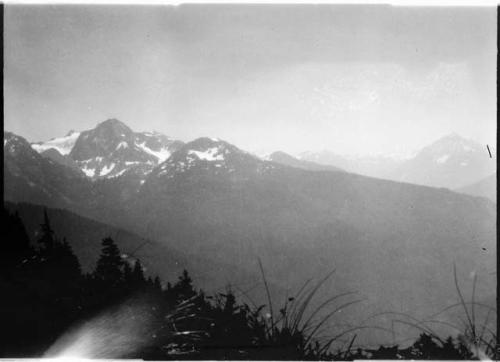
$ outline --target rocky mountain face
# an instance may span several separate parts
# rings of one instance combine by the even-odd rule
[[[114,178],[126,174],[130,174],[140,181],[157,165],[166,159],[184,143],[173,140],[164,135],[154,132],[134,132],[123,123],[115,119],[110,119],[100,123],[93,129],[81,132],[71,132],[65,137],[53,139],[44,143],[39,142],[31,145],[35,150],[57,162],[72,166],[77,165],[80,170],[93,180]],[[61,156],[57,155],[56,150]]]
[[[340,156],[328,151],[318,152],[304,152],[298,158],[322,164],[338,166],[349,172],[375,177],[435,187],[443,187],[451,189],[456,189],[480,180],[490,175],[496,171],[496,157],[490,158],[486,146],[464,138],[456,134],[444,137],[424,148],[413,157],[406,160],[399,160],[383,157],[371,157],[351,158]]]
[[[200,138],[186,144],[182,147],[156,169],[148,180],[166,180],[179,177],[187,178],[202,174],[217,177],[244,178],[256,172],[262,172],[273,165],[267,162],[263,162],[256,157],[224,141],[211,138]]]
[[[278,287],[273,290],[279,298],[278,290],[293,292],[310,277],[318,278],[335,268],[337,272],[331,284],[325,285],[323,292],[329,297],[344,291],[359,291],[367,301],[360,309],[349,313],[351,319],[365,311],[414,311],[415,318],[427,315],[457,301],[453,281],[453,263],[457,264],[460,280],[467,280],[473,272],[480,276],[476,291],[478,300],[494,300],[494,270],[496,259],[496,205],[489,200],[465,195],[447,190],[371,178],[346,172],[314,171],[260,159],[222,140],[201,138],[182,145],[161,163],[151,165],[151,171],[140,176],[144,182],[132,183],[126,176],[89,178],[40,155],[23,138],[6,133],[4,144],[5,197],[9,200],[55,205],[121,228],[157,242],[181,254],[199,258],[198,272],[207,279],[222,280],[242,286],[244,273],[258,275],[258,258],[262,260],[269,282]],[[118,165],[120,157],[146,164],[153,159],[139,152],[143,144],[130,130],[115,122],[110,122],[87,133],[82,132],[70,153],[77,163],[100,157]],[[429,162],[443,156],[440,151],[424,158]],[[93,174],[101,174],[103,165],[99,164]],[[113,138],[109,145],[102,139]]]
[[[91,183],[82,172],[61,164],[38,154],[25,139],[10,132],[4,132],[4,199],[30,202],[52,206],[63,205],[80,209],[82,205],[86,204],[92,189]]]
[[[69,167],[81,174],[83,175],[84,174],[77,163],[67,154],[64,155],[60,153],[57,149],[53,148],[49,148],[39,153],[44,157],[50,159],[55,162],[62,165]]]
[[[77,162],[70,158],[69,154],[63,155],[54,148],[45,149],[40,154],[34,150],[28,141],[21,137],[9,132],[4,132],[4,200],[20,202],[27,202],[72,210],[87,216],[92,216],[99,220],[102,215],[106,216],[114,213],[118,213],[124,202],[136,194],[145,175],[129,172],[118,177],[93,179],[86,175],[79,167]]]

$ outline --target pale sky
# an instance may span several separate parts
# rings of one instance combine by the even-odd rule
[[[108,118],[118,118],[135,130],[156,130],[186,142],[201,136],[219,137],[249,151],[283,150],[290,153],[327,149],[344,154],[381,154],[401,155],[413,152],[442,136],[454,132],[482,143],[496,144],[496,8],[412,8],[383,6],[301,5],[189,5],[177,6],[31,5],[6,5],[4,13],[4,57],[5,129],[19,134],[33,142],[64,135],[71,129],[85,130]]]

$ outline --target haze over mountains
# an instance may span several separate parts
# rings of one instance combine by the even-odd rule
[[[318,170],[345,171],[374,177],[435,187],[444,187],[454,190],[458,190],[489,176],[496,172],[496,156],[490,159],[486,146],[456,134],[450,134],[425,147],[412,157],[404,159],[385,156],[343,156],[331,151],[311,152],[302,152],[296,157],[281,151],[277,151],[262,159],[290,166],[313,171]],[[123,123],[115,119],[110,119],[97,125],[95,129],[82,132],[70,131],[66,136],[43,142],[32,143],[32,147],[45,157],[74,168],[76,166],[92,179],[113,178],[127,172],[143,175],[147,175],[156,166],[167,159],[185,143],[156,132],[134,132]]]
[[[496,201],[497,195],[497,176],[496,171],[495,173],[485,178],[473,183],[457,189],[458,192],[460,192],[471,195],[485,197],[491,200]]]
[[[467,183],[469,174],[456,171],[457,167],[482,169],[481,151],[455,136],[439,141],[423,150],[413,159],[396,167],[406,182],[395,182],[355,174],[347,167],[319,166],[319,157],[311,161],[295,160],[279,154],[272,157],[273,161],[263,160],[220,139],[201,138],[185,143],[154,133],[136,133],[117,120],[108,120],[87,131],[33,145],[21,137],[8,132],[4,134],[4,176],[5,199],[12,202],[25,202],[64,209],[150,240],[160,247],[154,249],[156,260],[162,260],[164,253],[186,256],[178,262],[196,264],[196,270],[208,280],[230,280],[236,284],[258,279],[258,257],[262,260],[275,293],[288,289],[294,290],[309,277],[320,277],[335,267],[337,272],[334,282],[326,287],[325,292],[330,295],[349,290],[358,290],[367,300],[366,308],[371,311],[415,311],[419,316],[432,313],[456,300],[452,270],[453,263],[457,263],[461,279],[467,281],[472,272],[479,275],[478,300],[494,301],[495,236],[496,204],[485,198],[468,196],[450,190],[409,184],[409,178],[431,183],[456,182],[455,178],[462,174]],[[74,167],[47,155],[50,145],[62,156],[66,156],[79,167]],[[157,262],[158,272],[168,274],[173,268]],[[411,163],[427,173],[419,174],[410,168]]]
[[[496,157],[490,158],[486,145],[481,145],[474,141],[462,137],[457,134],[452,134],[441,138],[421,150],[413,157],[406,159],[398,159],[387,157],[344,157],[329,151],[317,152],[304,152],[299,155],[298,159],[314,162],[319,164],[337,166],[347,171],[375,177],[436,187],[444,187],[452,189],[460,188],[489,176],[496,171]]]

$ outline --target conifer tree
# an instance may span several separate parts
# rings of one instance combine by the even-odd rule
[[[102,251],[99,260],[98,259],[96,269],[94,273],[94,277],[108,287],[116,287],[122,283],[123,279],[123,274],[122,270],[124,263],[121,257],[119,249],[113,240],[109,237],[103,239],[102,244]]]
[[[60,258],[60,263],[61,271],[64,275],[64,278],[70,283],[74,283],[79,280],[82,276],[81,266],[77,257],[74,253],[70,245],[65,238],[64,238],[62,243],[58,244],[57,246],[59,250]]]
[[[143,271],[143,267],[138,259],[135,263],[134,268],[132,274],[132,279],[135,286],[143,286],[146,282]]]
[[[197,294],[192,285],[192,280],[187,271],[188,270],[183,270],[182,274],[179,278],[178,282],[173,286],[172,291],[174,294],[177,302],[181,302],[191,298]]]
[[[129,263],[125,261],[124,264],[123,271],[123,275],[124,281],[126,285],[130,285],[131,284],[133,280],[132,273],[132,268],[131,268]]]
[[[160,278],[157,275],[154,279],[153,283],[156,290],[157,289],[159,291],[163,290],[162,289]]]
[[[65,239],[62,242],[58,240],[52,227],[46,209],[44,209],[44,221],[41,225],[41,236],[37,241],[42,245],[39,252],[39,276],[43,282],[47,287],[48,295],[54,294],[59,298],[72,296],[80,285],[82,276],[79,262],[70,245]]]
[[[45,207],[44,212],[44,222],[40,225],[41,227],[41,236],[38,240],[38,241],[42,246],[43,250],[49,252],[53,249],[55,242],[55,237],[54,232],[50,224],[50,221],[47,213],[47,209]]]

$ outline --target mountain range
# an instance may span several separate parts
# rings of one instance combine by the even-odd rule
[[[330,151],[314,152],[304,152],[298,155],[298,159],[324,165],[336,166],[346,171],[374,177],[435,187],[443,187],[451,189],[457,189],[478,181],[496,172],[496,157],[490,157],[487,147],[476,142],[462,137],[457,134],[450,134],[425,147],[414,156],[407,159],[396,159],[388,157],[351,157],[341,156]]]
[[[294,291],[309,277],[319,278],[335,267],[337,271],[333,281],[326,284],[323,292],[328,296],[351,290],[359,291],[367,303],[345,317],[354,319],[364,311],[377,312],[387,311],[412,312],[417,317],[430,314],[457,300],[453,282],[453,263],[457,264],[460,279],[467,281],[474,272],[480,279],[476,289],[478,301],[494,301],[496,242],[496,204],[486,198],[469,196],[446,189],[385,180],[359,175],[344,167],[315,166],[313,161],[294,161],[282,156],[264,160],[220,139],[202,138],[184,143],[153,133],[135,133],[118,120],[107,120],[92,130],[82,132],[70,142],[67,138],[48,141],[57,145],[78,167],[46,156],[49,142],[32,145],[22,137],[4,132],[4,198],[14,203],[24,202],[58,208],[150,240],[161,247],[148,250],[158,260],[170,263],[169,255],[183,255],[204,279],[223,280],[242,286],[251,281],[258,281],[259,258],[265,268],[267,277],[275,295],[283,296]],[[171,269],[156,262],[159,273],[169,273]],[[431,160],[430,152],[425,150],[417,160]],[[445,161],[457,163],[451,154]]]
[[[455,190],[460,190],[493,174],[496,170],[495,159],[489,157],[486,147],[456,134],[450,134],[425,147],[414,156],[407,159],[399,159],[383,156],[371,156],[359,157],[339,155],[331,151],[311,152],[302,152],[296,157],[281,151],[277,151],[260,159],[313,171],[321,170],[344,171],[374,177],[435,187],[443,187]],[[32,147],[43,156],[61,164],[80,170],[93,180],[114,178],[126,172],[136,175],[139,182],[143,182],[147,174],[185,144],[181,141],[172,139],[157,132],[134,132],[123,123],[115,119],[109,119],[100,123],[93,129],[81,132],[71,131],[64,137],[54,138],[48,141],[32,143]]]
[[[143,176],[148,174],[154,167],[165,160],[175,151],[182,146],[183,142],[175,140],[156,132],[134,132],[123,123],[115,119],[109,119],[100,123],[93,129],[80,132],[70,131],[66,136],[52,139],[46,142],[33,143],[32,147],[42,155],[57,162],[72,166],[77,165],[90,179],[114,178],[127,172]]]

